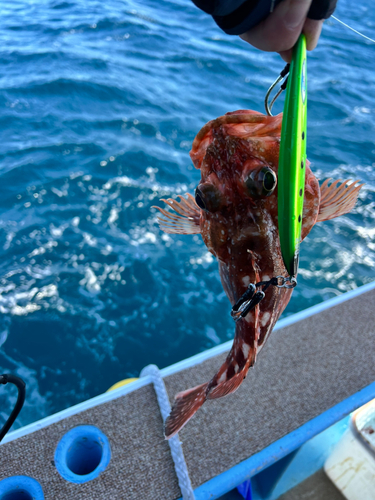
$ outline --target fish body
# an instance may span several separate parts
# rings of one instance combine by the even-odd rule
[[[201,179],[194,198],[189,194],[178,202],[174,199],[162,200],[176,212],[176,215],[156,206],[163,215],[159,219],[160,227],[167,233],[196,234],[200,233],[208,249],[218,260],[221,282],[232,306],[243,296],[249,285],[269,280],[277,276],[288,276],[281,254],[278,229],[277,200],[277,177],[282,114],[272,117],[248,110],[240,110],[225,115],[206,124],[196,136],[190,154],[195,167],[201,171]],[[167,439],[176,434],[188,421],[206,400],[219,398],[236,391],[255,362],[257,355],[265,343],[275,324],[290,300],[292,289],[270,286],[259,304],[235,323],[235,338],[231,349],[224,363],[210,381],[199,386],[177,394],[171,413],[166,422],[165,433]],[[307,161],[305,167],[305,192],[302,225],[302,240],[308,234],[316,222],[327,220],[350,211],[355,204],[360,187],[352,183],[337,181],[329,185],[329,179],[320,187]]]

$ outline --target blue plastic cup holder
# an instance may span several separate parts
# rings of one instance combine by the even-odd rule
[[[55,464],[58,471],[62,477],[68,481],[75,483],[83,483],[91,480],[97,477],[108,466],[111,456],[111,452],[109,442],[104,433],[94,426],[88,425],[84,425],[72,429],[64,435],[58,444],[55,454]]]
[[[16,490],[14,490],[10,492],[5,494],[2,498],[2,500],[33,500],[33,498],[30,493],[24,490],[20,489]]]
[[[27,476],[14,476],[7,478],[0,481],[0,500],[44,500],[44,496],[42,488],[40,484],[34,479]]]

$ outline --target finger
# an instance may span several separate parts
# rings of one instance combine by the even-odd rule
[[[303,27],[303,32],[306,37],[306,48],[310,51],[315,49],[317,45],[321,32],[323,24],[323,20],[315,21],[317,20],[312,20],[307,18]],[[280,55],[285,62],[290,63],[292,58],[292,49],[284,51],[279,51]]]
[[[284,52],[292,48],[301,32],[312,0],[284,0],[278,4],[274,12],[258,25],[240,36],[243,40],[260,49],[266,51]]]
[[[280,55],[285,62],[290,63],[291,63],[292,57],[292,53],[293,53],[292,49],[288,49],[290,50],[284,51],[279,52]]]
[[[321,32],[323,24],[323,20],[313,20],[307,18],[304,25],[303,30],[304,35],[305,33],[306,39],[306,48],[310,51],[316,48]]]

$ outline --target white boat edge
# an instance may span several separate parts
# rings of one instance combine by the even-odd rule
[[[34,432],[66,418],[125,395],[151,383],[151,377],[147,376],[124,386],[97,396],[37,421],[16,430],[5,436],[0,446],[16,439]],[[274,331],[296,323],[321,312],[351,299],[367,292],[375,288],[375,281],[350,291],[306,309],[281,320],[276,325]],[[233,341],[231,340],[217,346],[160,370],[161,374],[163,378],[201,363],[210,358],[221,354],[229,350]]]

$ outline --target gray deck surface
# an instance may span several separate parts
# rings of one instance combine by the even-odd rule
[[[278,500],[345,500],[345,498],[326,475],[323,469],[322,469],[280,497]],[[369,499],[362,499],[365,500],[371,500]]]
[[[192,483],[196,487],[239,463],[371,383],[375,380],[375,311],[373,290],[295,324],[274,332],[245,382],[235,394],[219,400],[207,402],[197,414],[180,433]],[[0,479],[14,475],[28,475],[38,480],[43,488],[46,500],[118,500],[145,499],[166,500],[179,498],[180,494],[168,445],[163,438],[162,423],[152,385],[78,414],[1,446]],[[108,436],[112,450],[112,458],[108,467],[97,479],[82,485],[71,484],[60,477],[53,464],[54,450],[60,438],[71,428],[83,424],[94,424]],[[222,355],[205,361],[201,364],[165,378],[170,399],[177,392],[209,380],[226,356]]]
[[[345,498],[326,475],[323,469],[321,469],[311,476],[284,494],[278,497],[278,500],[346,500]],[[237,488],[221,497],[219,500],[243,500],[243,496],[238,493]],[[362,499],[366,500],[370,499]]]

